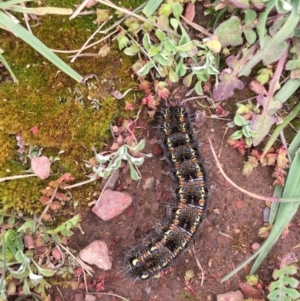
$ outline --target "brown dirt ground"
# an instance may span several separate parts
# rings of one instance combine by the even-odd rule
[[[131,301],[174,300],[216,300],[216,295],[232,290],[238,290],[240,281],[244,281],[250,266],[223,284],[219,280],[251,255],[251,245],[255,242],[264,242],[257,235],[258,229],[263,225],[262,212],[265,204],[238,191],[225,180],[217,168],[208,141],[208,137],[212,140],[215,150],[221,154],[219,158],[228,176],[238,185],[252,192],[270,197],[273,192],[271,169],[258,167],[248,178],[242,176],[242,170],[244,158],[235,150],[225,143],[231,132],[224,135],[227,121],[208,118],[202,118],[202,124],[194,124],[199,130],[196,134],[209,176],[210,193],[207,218],[195,239],[193,244],[196,255],[204,271],[204,282],[201,287],[201,272],[192,253],[186,251],[163,276],[144,282],[138,281],[134,283],[123,274],[120,263],[128,250],[139,243],[147,234],[152,233],[155,223],[165,215],[165,201],[169,189],[172,185],[172,180],[165,173],[169,170],[166,161],[161,160],[163,154],[158,154],[146,160],[140,169],[142,176],[141,182],[132,182],[128,173],[121,173],[116,189],[130,193],[133,197],[133,205],[117,217],[107,222],[103,221],[90,211],[83,214],[83,221],[82,226],[85,236],[77,232],[71,240],[71,247],[79,251],[95,240],[104,240],[110,248],[113,266],[110,271],[96,270],[96,276],[104,279],[105,292],[111,292],[123,296]],[[284,254],[293,251],[300,259],[300,250],[291,248],[299,244],[299,232],[300,214],[296,215],[293,225],[287,237],[277,243],[258,272],[260,278],[265,285],[269,285],[273,268]],[[141,133],[139,139],[145,137],[147,142],[145,153],[157,153],[157,145],[149,142],[154,139],[159,139],[157,132],[157,122],[153,120]],[[192,270],[195,276],[190,284],[196,293],[192,295],[186,287],[184,277],[187,270]],[[61,289],[65,300],[74,300],[75,291]],[[154,186],[147,190],[143,190],[144,180],[154,177]],[[53,286],[52,291],[53,300],[61,300],[57,288]],[[101,296],[101,300],[117,300],[110,296]],[[194,112],[196,108],[190,108]],[[242,92],[239,97],[243,97]]]

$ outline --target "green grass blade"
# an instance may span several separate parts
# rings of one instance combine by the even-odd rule
[[[11,0],[9,1],[3,2],[1,1],[0,5],[0,9],[6,9],[13,5],[22,3],[27,2],[31,2],[34,0]]]
[[[255,272],[269,252],[276,242],[297,211],[300,203],[291,203],[289,204],[280,204],[277,213],[276,219],[272,229],[269,236],[261,248],[261,251],[259,255],[253,265],[250,272],[251,274],[255,273]],[[300,197],[300,172],[299,174],[300,166],[300,149],[298,149],[292,162],[283,192],[283,197],[289,198],[293,198]]]
[[[289,79],[281,88],[275,95],[274,98],[275,101],[279,101],[283,103],[294,94],[296,90],[300,87],[300,79]]]
[[[0,25],[6,28],[18,37],[22,39],[52,63],[65,73],[78,82],[82,81],[83,77],[74,70],[55,54],[44,44],[38,39],[19,24],[14,23],[14,21],[2,11],[0,11]]]
[[[18,80],[14,73],[5,59],[2,55],[3,51],[0,47],[0,61],[9,72],[11,75],[15,83],[18,83]]]
[[[269,219],[269,223],[272,225],[273,224],[279,207],[280,203],[272,203],[270,213]],[[280,198],[282,195],[282,194],[284,187],[277,185],[276,185],[273,196],[276,197]]]
[[[291,159],[293,159],[300,145],[300,131],[299,131],[296,136],[291,143],[288,149]]]
[[[223,282],[231,278],[232,277],[241,270],[249,263],[257,257],[260,253],[260,249],[257,251],[251,256],[247,259],[240,265],[236,268],[221,279],[221,282]]]
[[[298,148],[300,144],[300,130],[295,137],[290,145],[288,150],[292,161]],[[269,222],[271,225],[273,224],[280,204],[278,203],[273,203],[271,206],[270,216],[269,218]],[[275,188],[274,195],[272,196],[280,198],[282,195],[282,194],[284,187],[280,186],[276,186]]]
[[[31,8],[23,7],[18,5],[14,5],[9,8],[11,12],[12,11],[23,13],[39,15],[53,14],[60,15],[71,15],[73,12],[73,10],[68,8],[47,7],[37,7]]]
[[[157,9],[163,1],[164,0],[149,0],[145,7],[144,8],[142,12],[144,13],[146,17],[150,17]]]

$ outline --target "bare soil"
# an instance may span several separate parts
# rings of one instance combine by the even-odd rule
[[[235,150],[225,143],[232,131],[224,135],[227,121],[203,117],[205,112],[195,111],[195,107],[189,110],[201,114],[195,123],[195,132],[208,173],[210,188],[210,193],[207,217],[193,244],[195,254],[189,251],[185,252],[163,275],[145,282],[139,281],[133,282],[122,272],[121,261],[130,248],[140,243],[143,238],[152,232],[157,221],[163,218],[165,214],[165,205],[172,188],[172,181],[168,175],[168,164],[164,160],[159,147],[154,141],[159,138],[157,132],[157,122],[153,120],[152,124],[141,124],[144,128],[137,139],[146,138],[147,143],[145,153],[154,153],[153,157],[146,160],[140,169],[143,179],[139,182],[133,182],[124,169],[117,183],[116,189],[130,193],[133,197],[133,205],[117,217],[107,222],[103,221],[90,211],[83,213],[83,220],[82,227],[85,234],[76,233],[71,240],[71,247],[79,251],[95,240],[104,240],[110,249],[113,266],[110,271],[102,271],[98,269],[95,276],[104,281],[105,291],[120,295],[132,301],[163,300],[216,300],[217,294],[224,293],[231,290],[238,290],[240,281],[244,281],[250,267],[242,271],[225,283],[220,283],[220,279],[245,260],[252,254],[251,246],[254,242],[263,243],[257,234],[259,228],[263,225],[262,212],[265,204],[238,191],[225,180],[217,168],[208,141],[208,136],[212,141],[215,149],[226,173],[237,185],[257,194],[271,196],[273,192],[271,169],[258,167],[248,178],[242,175],[242,170],[244,158]],[[263,285],[267,286],[270,282],[272,272],[283,255],[292,251],[300,258],[299,248],[292,249],[299,244],[299,234],[300,214],[294,220],[287,237],[277,243],[258,272]],[[65,300],[74,300],[76,291],[61,289]],[[192,291],[185,283],[185,275],[188,270],[192,270],[195,275],[190,284]],[[154,185],[149,189],[143,189],[144,182],[153,177]],[[61,300],[57,287],[52,287],[53,300]],[[203,285],[201,285],[202,277],[195,256],[199,261],[204,271]],[[118,300],[114,297],[102,295],[100,300]],[[269,293],[265,287],[265,296]]]

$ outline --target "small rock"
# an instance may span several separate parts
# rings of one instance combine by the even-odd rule
[[[31,160],[31,167],[34,173],[42,180],[48,178],[50,174],[50,167],[51,163],[48,157],[44,156],[40,156],[42,157],[33,157]]]
[[[110,148],[112,151],[117,150],[119,148],[119,144],[116,142],[114,142]]]
[[[52,253],[52,255],[56,260],[60,260],[62,256],[61,257],[61,252],[56,248],[54,248],[51,253]]]
[[[154,178],[152,176],[151,178],[147,178],[145,181],[145,185],[144,183],[143,188],[145,190],[150,188],[153,187],[154,182]]]
[[[246,296],[252,298],[260,298],[261,296],[261,292],[257,289],[253,287],[247,283],[244,282],[239,284],[240,288],[244,294]]]
[[[262,246],[258,243],[256,242],[252,244],[251,247],[253,251],[256,251]]]
[[[123,212],[126,208],[132,204],[132,196],[127,193],[119,192],[108,189],[103,193],[101,200],[98,204],[93,207],[92,211],[103,220],[107,221],[113,218]]]
[[[217,295],[217,301],[243,301],[244,299],[242,293],[240,291],[236,291],[236,292],[231,291],[229,292],[228,292],[224,294]]]
[[[82,250],[80,251],[79,255],[81,259],[89,264],[94,265],[104,270],[108,270],[112,268],[112,264],[110,260],[108,252],[108,248],[105,242],[100,240],[96,240]]]

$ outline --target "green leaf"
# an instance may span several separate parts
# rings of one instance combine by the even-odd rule
[[[242,130],[237,130],[239,131],[234,132],[230,137],[235,140],[237,140],[243,137],[243,133]]]
[[[186,73],[187,68],[186,67],[183,63],[183,58],[181,57],[177,65],[175,70],[176,74],[180,77],[184,76]]]
[[[129,147],[128,145],[128,148],[134,151],[135,151],[139,152],[145,148],[145,139],[141,139],[143,140],[140,140],[138,144],[134,147]]]
[[[133,164],[129,158],[128,163],[129,165],[131,178],[136,181],[140,179],[140,177],[137,172]]]
[[[162,48],[162,46],[160,45],[155,45],[157,46],[152,46],[148,52],[148,54],[150,57],[154,57],[155,56],[160,52],[161,52]]]
[[[24,295],[30,295],[31,293],[27,278],[25,278],[24,281],[23,287],[23,291]]]
[[[5,28],[6,28],[18,37],[20,38],[32,47],[52,63],[65,73],[78,82],[81,82],[84,78],[80,75],[55,54],[43,43],[32,34],[19,24],[14,22],[9,16],[4,13],[5,12],[0,11],[0,25]]]
[[[195,91],[197,94],[198,95],[203,95],[202,82],[200,81],[198,81],[195,86]]]
[[[257,16],[256,12],[254,10],[248,9],[244,12],[245,14],[245,25],[250,26],[252,26]]]
[[[181,4],[179,3],[173,3],[173,14],[176,19],[179,20],[183,12],[183,8]]]
[[[142,11],[144,13],[146,17],[150,17],[157,9],[159,6],[163,1],[164,0],[149,0],[146,5]]]
[[[151,49],[152,45],[149,34],[147,33],[146,33],[143,38],[142,41],[144,47],[147,52]]]
[[[28,220],[20,226],[17,230],[18,233],[22,232],[28,234],[32,234],[36,232],[36,222],[34,220],[30,219]]]
[[[182,44],[176,47],[176,48],[178,51],[187,52],[193,49],[194,47],[193,43],[194,42],[190,41],[184,44]]]
[[[247,138],[250,138],[251,137],[249,131],[249,127],[248,126],[244,126],[242,127],[242,131],[243,135]]]
[[[189,88],[191,86],[193,77],[193,73],[189,73],[188,75],[183,78],[183,83],[185,87]]]
[[[176,32],[180,23],[177,19],[173,18],[171,18],[170,21],[171,26],[173,27]]]
[[[111,156],[112,155],[108,155],[104,156],[100,154],[96,154],[96,158],[99,163],[103,164],[109,161]]]
[[[130,159],[131,160],[133,164],[138,166],[143,164],[144,160],[144,158],[143,157],[137,158],[131,156]]]
[[[153,66],[153,63],[150,61],[148,62],[137,72],[138,76],[144,76],[148,74],[150,70]]]
[[[214,34],[218,36],[218,39],[222,46],[222,47],[233,46],[237,46],[242,44],[243,43],[242,32],[241,22],[240,18],[236,17],[237,16],[232,16],[229,20],[225,21],[218,26],[214,32]]]
[[[60,233],[64,236],[65,236],[69,237],[73,235],[73,232],[69,230],[80,225],[80,219],[81,221],[80,215],[77,215],[63,223],[54,229],[51,229],[46,232],[51,235]]]
[[[244,118],[240,115],[236,115],[234,118],[234,121],[235,125],[239,126],[243,126],[247,124]]]
[[[171,82],[175,83],[179,81],[179,77],[178,76],[174,71],[172,68],[169,70],[169,78]]]
[[[127,47],[128,43],[129,43],[129,39],[124,35],[123,34],[119,34],[117,37],[118,46],[120,50],[125,49],[123,48]]]
[[[34,263],[38,270],[40,274],[46,277],[52,277],[56,272],[56,270],[52,270],[43,268],[40,266],[32,259],[33,264]]]
[[[155,32],[155,34],[160,41],[163,41],[166,37],[165,33],[159,29],[158,28]]]
[[[137,54],[139,51],[139,47],[134,43],[129,47],[127,47],[124,51],[125,54],[129,56],[133,56]]]

